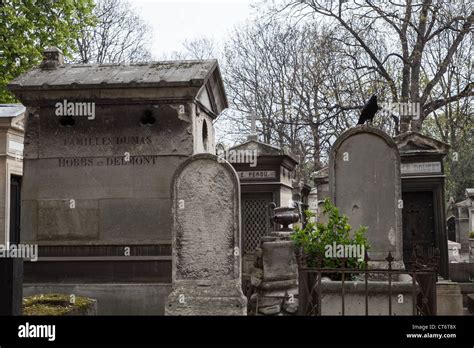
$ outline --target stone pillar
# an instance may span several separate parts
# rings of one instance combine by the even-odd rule
[[[23,264],[23,258],[0,258],[0,316],[22,315],[22,310]]]
[[[294,243],[290,239],[288,233],[283,232],[274,232],[267,236],[263,237],[261,243],[261,249],[257,252],[256,271],[252,276],[252,283],[255,287],[256,291],[251,298],[251,307],[255,310],[257,315],[296,315],[298,310],[298,269],[295,254]]]
[[[436,283],[437,309],[437,315],[463,315],[463,309],[462,296],[459,284],[457,282],[445,281],[440,282]]]
[[[173,289],[166,302],[165,315],[247,315],[247,301],[242,292],[241,285],[240,207],[240,190],[237,174],[230,164],[218,159],[216,155],[202,154],[189,158],[178,168],[173,179],[172,190],[172,208],[173,222],[172,231],[173,249],[172,253],[173,257],[172,273]]]

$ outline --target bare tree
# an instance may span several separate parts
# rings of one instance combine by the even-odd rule
[[[85,25],[81,28],[82,34],[76,41],[78,50],[74,55],[74,62],[79,63],[106,63],[146,61],[151,59],[151,54],[149,48],[151,37],[151,29],[139,16],[131,7],[130,3],[125,0],[97,0],[94,14],[96,18],[96,22],[93,26]]]
[[[231,108],[218,120],[217,125],[225,124],[227,132],[240,140],[250,132],[250,123],[244,118],[254,110],[259,118],[257,128],[261,139],[268,143],[288,148],[300,158],[299,176],[307,179],[310,173],[325,166],[330,146],[339,134],[355,124],[360,110],[371,94],[376,93],[382,105],[401,102],[417,104],[421,107],[418,119],[391,112],[378,115],[375,125],[394,135],[409,128],[419,131],[425,122],[431,135],[445,133],[440,138],[453,144],[454,137],[463,134],[462,145],[467,142],[466,130],[471,128],[468,97],[472,95],[472,81],[471,49],[467,37],[467,28],[471,27],[472,15],[468,15],[464,4],[444,4],[438,1],[425,1],[419,3],[409,0],[404,4],[394,0],[378,2],[356,0],[342,1],[286,1],[287,6],[272,8],[260,18],[236,29],[225,45],[224,77]]]
[[[474,19],[471,2],[445,2],[441,0],[407,0],[403,3],[396,0],[373,1],[351,0],[347,1],[335,0],[291,0],[275,7],[271,12],[272,16],[288,11],[299,20],[318,16],[325,19],[347,35],[341,37],[349,50],[354,49],[364,56],[362,61],[355,61],[354,65],[357,70],[375,73],[382,78],[389,89],[392,102],[408,102],[420,104],[420,118],[414,118],[403,116],[401,122],[401,130],[406,131],[411,123],[412,130],[420,130],[423,122],[429,114],[448,104],[473,95],[473,83],[469,80],[465,81],[458,94],[452,95],[448,98],[436,99],[432,98],[434,90],[439,88],[441,79],[452,64],[452,59],[463,41],[467,40],[467,36],[471,29]],[[453,39],[436,61],[436,69],[429,72],[426,68],[427,61],[426,56],[430,46],[437,44],[446,35],[452,35]]]
[[[287,148],[299,157],[301,165],[298,174],[305,179],[309,178],[310,173],[324,166],[331,140],[351,125],[357,115],[354,111],[364,105],[357,100],[357,88],[368,88],[354,83],[358,76],[343,76],[343,67],[350,63],[348,58],[341,54],[341,47],[331,31],[309,24],[295,26],[282,20],[269,22],[257,21],[236,29],[227,43],[225,49],[224,79],[233,111],[224,115],[222,122],[230,122],[233,133],[242,140],[242,137],[250,132],[249,122],[242,122],[249,113],[255,112],[259,118],[258,125],[258,132],[264,142]],[[341,108],[342,102],[352,101],[354,105]]]
[[[474,161],[472,147],[474,140],[474,117],[472,116],[473,104],[472,98],[464,98],[454,102],[448,103],[436,110],[427,117],[423,126],[423,132],[451,144],[450,154],[445,159],[445,170],[447,175],[446,188],[448,197],[453,197],[457,201],[463,199],[465,188],[474,186]],[[473,54],[473,48],[470,42],[463,42],[453,57],[453,63],[441,78],[437,89],[433,93],[429,100],[449,99],[462,92],[466,81],[473,76],[474,68],[470,61]],[[428,56],[434,58],[429,60],[428,69],[436,70],[436,61],[444,54],[446,47],[450,46],[455,37],[453,33],[445,36],[429,49]]]
[[[193,39],[188,39],[183,42],[184,49],[182,53],[185,59],[218,59],[220,54],[218,45],[215,40],[210,38],[201,36]]]

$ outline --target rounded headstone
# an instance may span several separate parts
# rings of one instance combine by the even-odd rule
[[[374,261],[384,261],[389,251],[396,261],[402,260],[402,214],[400,164],[400,158],[397,146],[390,136],[378,129],[365,126],[350,129],[342,134],[336,141],[331,149],[329,167],[329,180],[331,200],[349,219],[349,224],[353,227],[353,231],[362,226],[369,227],[366,236],[371,246],[369,252],[370,259]]]
[[[191,157],[181,164],[175,174],[172,182],[173,222],[172,230],[173,246],[173,266],[172,270],[173,288],[166,302],[165,315],[246,315],[247,300],[242,292],[241,283],[240,209],[240,187],[237,173],[229,163],[212,154],[200,154]]]
[[[218,161],[216,156],[208,154],[202,154],[191,157],[178,168],[173,181],[173,230],[175,265],[175,280],[204,279],[232,279],[240,277],[240,265],[235,254],[240,254],[240,188],[237,175],[232,166],[226,162]]]

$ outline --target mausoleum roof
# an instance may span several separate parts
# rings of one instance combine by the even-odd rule
[[[119,87],[124,85],[137,84],[145,86],[194,86],[204,84],[217,66],[217,60],[187,60],[185,61],[161,61],[144,63],[116,64],[66,64],[53,69],[35,68],[11,81],[8,87],[12,90],[23,88],[39,88],[45,86],[52,88],[56,87],[61,88],[67,86],[86,87],[84,86]]]
[[[421,154],[432,155],[447,155],[450,145],[441,141],[435,139],[417,132],[409,131],[411,132],[406,132],[394,137],[394,139],[399,149],[401,156],[412,156]]]
[[[229,106],[217,60],[196,60],[160,61],[141,63],[101,64],[62,64],[61,59],[54,61],[45,59],[41,65],[12,80],[8,85],[8,89],[12,92],[27,106],[39,100],[77,98],[88,99],[116,99],[121,98],[179,100],[196,98],[217,115]],[[119,98],[119,93],[114,93],[120,89],[124,90],[141,89],[135,93],[124,92]]]
[[[290,159],[294,166],[299,163],[299,162],[291,152],[285,149],[280,148],[269,144],[258,141],[259,140],[250,139],[243,143],[235,146],[229,150],[237,150],[239,149],[244,150],[248,149],[252,150],[257,149],[258,151],[258,156],[281,156]]]

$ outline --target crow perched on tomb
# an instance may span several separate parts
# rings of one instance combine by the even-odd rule
[[[369,120],[370,120],[371,122],[379,108],[377,104],[377,97],[374,93],[371,97],[367,103],[363,108],[360,115],[357,125],[361,125],[365,123],[365,122]]]

